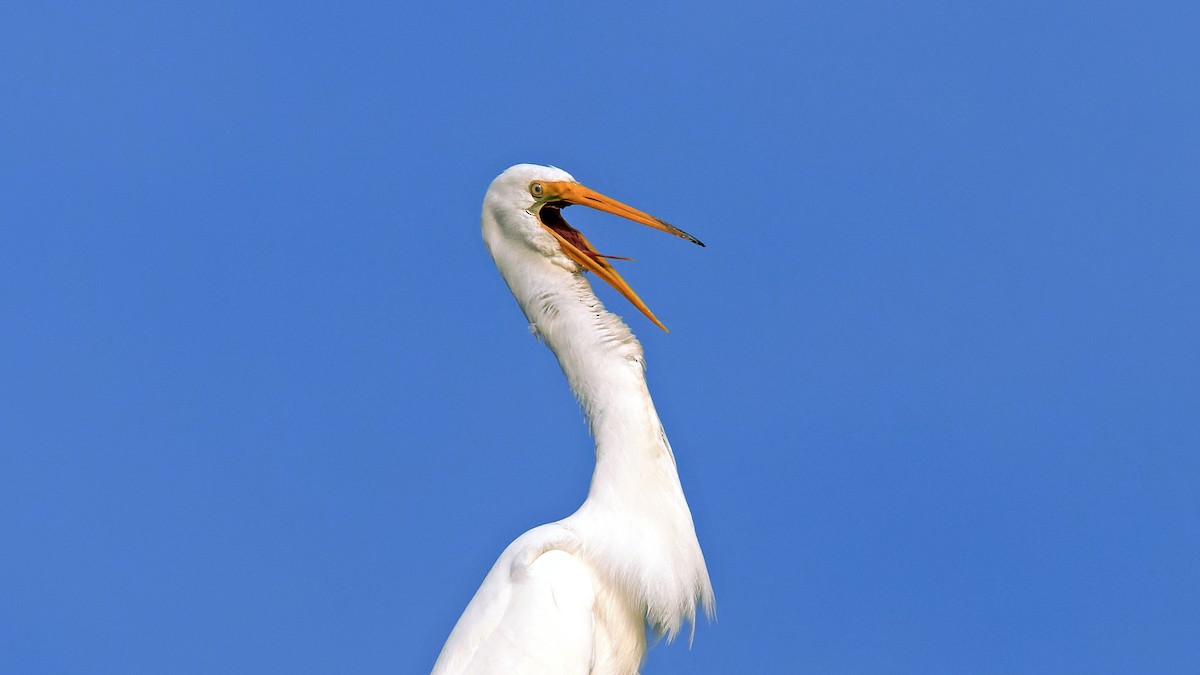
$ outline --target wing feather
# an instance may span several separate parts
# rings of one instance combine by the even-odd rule
[[[574,553],[530,539],[536,530],[516,540],[498,560],[453,630],[433,670],[434,675],[510,673],[559,675],[586,674],[591,671],[594,659],[595,607],[596,592],[591,571]]]

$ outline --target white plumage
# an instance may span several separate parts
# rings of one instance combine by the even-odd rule
[[[555,354],[587,418],[595,441],[596,464],[587,499],[572,516],[526,531],[502,553],[452,631],[434,667],[434,674],[636,674],[646,652],[646,626],[671,640],[686,622],[694,622],[698,604],[711,616],[714,606],[713,592],[670,447],[647,388],[642,347],[620,318],[606,311],[581,273],[586,268],[613,285],[658,325],[662,325],[589,242],[561,218],[560,209],[571,204],[585,204],[699,242],[674,227],[577,184],[569,174],[551,167],[518,164],[496,178],[485,195],[482,218],[484,241],[534,331]]]

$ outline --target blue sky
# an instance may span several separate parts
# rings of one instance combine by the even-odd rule
[[[434,3],[12,3],[0,10],[0,604],[0,671],[27,673],[424,673],[496,555],[524,529],[568,515],[585,496],[593,456],[584,424],[550,353],[533,339],[479,239],[479,205],[489,180],[514,162],[554,163],[592,187],[676,223],[709,244],[705,250],[596,212],[566,212],[602,251],[638,258],[619,269],[673,332],[665,336],[607,288],[599,293],[644,341],[652,389],[673,444],[717,594],[718,621],[698,626],[694,641],[652,649],[645,673],[1200,673],[1200,490],[1200,68],[1196,3],[498,3],[490,9]]]

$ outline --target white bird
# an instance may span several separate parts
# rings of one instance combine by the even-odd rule
[[[581,185],[557,168],[524,164],[508,168],[491,183],[483,202],[482,234],[489,251],[535,333],[552,350],[581,405],[595,441],[595,467],[587,498],[572,516],[528,530],[504,550],[454,627],[433,669],[434,675],[481,674],[636,674],[647,650],[647,629],[671,640],[687,621],[694,627],[697,604],[711,617],[716,601],[675,465],[675,459],[647,388],[642,346],[619,317],[606,311],[581,273],[587,269],[613,286],[659,327],[666,329],[601,254],[562,218],[561,209],[572,204],[586,205],[703,244],[679,229]]]

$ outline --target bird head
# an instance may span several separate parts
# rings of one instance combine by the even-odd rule
[[[705,245],[691,235],[666,222],[580,184],[570,174],[553,167],[522,164],[511,167],[494,180],[485,199],[485,210],[491,201],[507,210],[519,210],[529,217],[507,220],[522,231],[513,233],[543,248],[560,252],[584,270],[590,271],[613,287],[662,330],[668,331],[610,263],[611,259],[630,260],[599,253],[581,232],[568,224],[561,212],[570,205],[580,205],[603,211],[682,238],[701,246]]]

